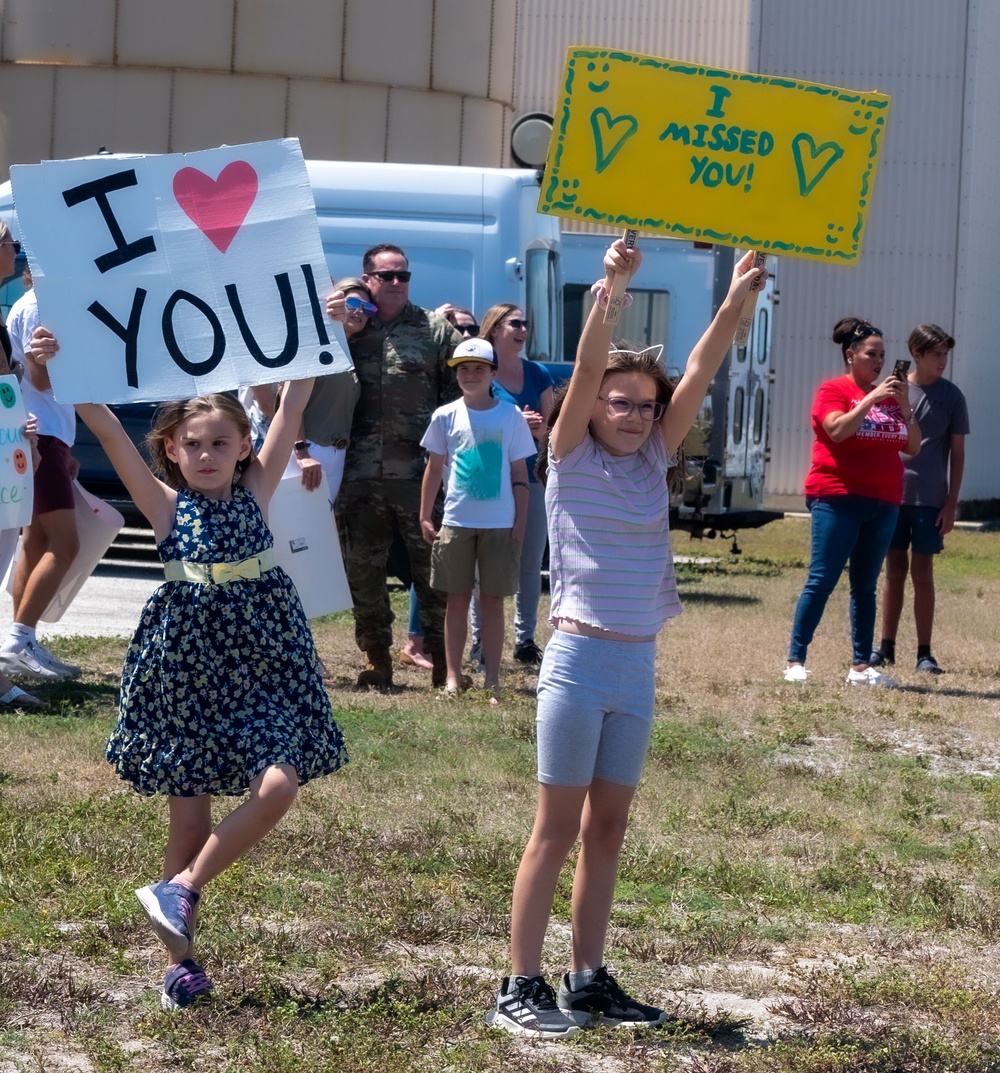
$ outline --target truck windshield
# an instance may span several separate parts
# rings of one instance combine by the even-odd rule
[[[532,360],[546,362],[562,360],[561,321],[559,306],[561,301],[560,288],[559,256],[556,251],[546,248],[530,248],[526,255],[526,313],[530,326],[526,349],[527,357]]]

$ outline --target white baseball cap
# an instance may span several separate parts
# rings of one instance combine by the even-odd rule
[[[452,356],[448,361],[448,365],[453,367],[464,362],[475,361],[487,364],[493,369],[497,369],[497,360],[492,346],[487,340],[480,338],[472,338],[464,341],[455,348]]]

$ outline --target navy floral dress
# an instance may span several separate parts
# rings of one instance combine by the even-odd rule
[[[144,795],[239,795],[269,765],[281,763],[295,767],[300,784],[334,771],[347,762],[347,753],[318,670],[313,640],[294,585],[279,566],[254,579],[238,579],[223,585],[167,580],[149,597],[127,652],[123,669],[119,717],[105,752],[120,777]],[[237,484],[230,500],[214,500],[187,490],[179,490],[173,531],[157,546],[161,559],[211,564],[246,559],[272,547],[273,540],[252,493]]]

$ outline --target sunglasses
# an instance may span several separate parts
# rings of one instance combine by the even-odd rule
[[[13,247],[15,254],[20,254],[22,247],[21,242],[13,239],[7,239],[0,243],[0,245],[9,245]]]
[[[377,306],[364,300],[357,295],[351,294],[345,297],[345,307],[350,311],[362,311],[369,316],[374,315],[377,311]]]
[[[516,330],[528,330],[529,326],[529,321],[515,318],[513,319],[508,319],[505,323]]]
[[[408,270],[397,271],[389,270],[375,270],[368,275],[387,283],[397,281],[404,283],[410,282],[412,276],[412,272]]]
[[[479,325],[474,323],[460,326],[457,327],[461,334],[473,337],[477,336],[480,329]]]

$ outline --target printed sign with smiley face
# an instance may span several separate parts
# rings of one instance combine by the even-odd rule
[[[12,375],[0,376],[0,529],[14,529],[30,523],[33,499],[33,472],[31,464],[31,447],[24,432],[27,415],[17,379]]]

